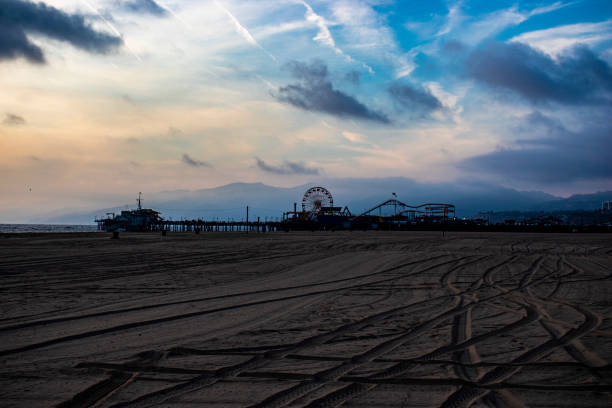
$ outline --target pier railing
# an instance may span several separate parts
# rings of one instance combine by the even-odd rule
[[[281,222],[271,221],[254,221],[250,222],[242,221],[215,221],[193,220],[179,220],[173,221],[167,220],[163,220],[150,224],[148,231],[159,231],[164,230],[174,232],[229,232],[234,231],[238,232],[243,231],[269,232],[281,230]]]

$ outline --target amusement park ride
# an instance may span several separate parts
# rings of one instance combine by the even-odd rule
[[[308,222],[321,220],[325,218],[342,217],[350,217],[351,213],[347,207],[333,206],[333,198],[331,194],[326,188],[317,186],[308,189],[305,193],[302,199],[302,212],[297,212],[297,203],[294,203],[294,210],[283,213],[283,220],[288,221],[293,221]]]
[[[442,203],[427,203],[416,206],[412,206],[399,201],[393,192],[393,198],[385,201],[356,216],[352,215],[348,207],[333,206],[333,198],[331,194],[326,188],[318,186],[307,190],[302,199],[302,212],[297,212],[297,203],[294,203],[294,210],[283,213],[283,221],[294,229],[310,228],[321,229],[334,228],[394,229],[406,225],[429,225],[442,224],[455,219],[455,205]]]
[[[456,220],[454,204],[428,203],[415,206],[408,205],[398,200],[394,192],[392,198],[381,203],[358,215],[354,216],[347,207],[335,206],[331,193],[324,187],[316,186],[305,191],[301,204],[300,212],[295,201],[293,211],[284,212],[282,221],[249,222],[247,205],[247,221],[223,221],[187,220],[175,221],[163,219],[158,211],[142,208],[140,193],[137,201],[139,207],[135,210],[123,210],[120,214],[108,213],[106,218],[95,219],[100,230],[109,231],[196,231],[239,231],[316,230],[357,229],[404,229],[412,225],[429,226],[442,225]]]

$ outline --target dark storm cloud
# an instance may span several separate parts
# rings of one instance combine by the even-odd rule
[[[192,167],[213,167],[210,163],[192,158],[187,154],[183,154],[182,157],[182,162]]]
[[[491,42],[471,53],[466,62],[466,71],[469,76],[490,86],[510,90],[515,92],[532,102],[538,103],[552,101],[564,104],[599,103],[609,103],[612,99],[612,68],[585,47],[575,47],[569,53],[554,60],[549,56],[520,43],[499,43]]]
[[[27,122],[26,121],[23,117],[10,113],[6,113],[5,117],[2,123],[5,125],[12,126],[16,126],[23,125]]]
[[[410,111],[426,113],[442,108],[441,102],[427,90],[421,87],[420,88],[405,84],[395,83],[389,87],[389,92],[393,100],[401,107]]]
[[[42,50],[28,40],[23,30],[7,25],[3,25],[0,18],[0,61],[5,60],[10,60],[22,57],[33,63],[41,64],[45,62],[44,56]],[[0,13],[1,11],[2,4],[0,2]]]
[[[317,168],[310,167],[302,163],[297,162],[285,161],[282,165],[278,166],[271,165],[260,159],[261,158],[256,157],[255,159],[258,168],[266,172],[282,175],[300,174],[311,175],[316,175],[320,174],[320,170]]]
[[[132,12],[141,13],[145,13],[161,17],[167,16],[168,14],[166,10],[160,6],[153,0],[133,0],[129,1],[120,3],[120,7],[124,9]]]
[[[523,137],[515,142],[514,147],[500,150],[467,159],[459,166],[471,171],[498,175],[506,179],[516,179],[540,182],[566,182],[580,180],[605,179],[612,178],[612,161],[609,156],[612,151],[612,124],[601,117],[584,119],[588,124],[579,131],[570,131],[559,121],[536,112],[528,116],[522,125],[516,129],[523,133]]]
[[[353,97],[335,89],[329,79],[326,65],[320,61],[314,61],[310,65],[294,61],[287,65],[295,78],[300,80],[300,83],[292,84],[279,88],[278,92],[274,95],[278,100],[308,111],[317,111],[341,117],[350,117],[384,123],[390,122],[386,115],[370,109]]]
[[[76,47],[94,53],[107,53],[122,45],[122,39],[108,34],[96,31],[85,21],[83,16],[78,14],[69,14],[43,3],[36,3],[20,0],[0,0],[0,60],[9,60],[22,57],[33,63],[45,63],[44,54],[40,48],[29,40],[26,34],[36,34],[57,40],[67,42]]]

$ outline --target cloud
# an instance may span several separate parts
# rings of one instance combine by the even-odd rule
[[[447,16],[445,25],[436,33],[436,36],[442,36],[447,34],[454,30],[458,26],[464,21],[466,17],[461,13],[461,8],[462,2],[460,1],[455,4],[449,8]]]
[[[33,33],[57,40],[67,42],[76,47],[94,53],[107,53],[122,45],[122,39],[111,35],[94,30],[90,25],[86,23],[83,16],[78,14],[68,14],[56,8],[40,3],[34,3],[22,0],[1,0],[0,5],[0,60],[10,60],[22,57],[33,63],[44,63],[45,59],[42,50],[30,41],[26,34]]]
[[[359,133],[346,131],[342,131],[341,134],[343,137],[353,143],[364,143],[366,139],[364,135]]]
[[[5,125],[12,126],[16,126],[23,125],[27,122],[26,121],[23,117],[10,113],[6,113],[5,117],[2,123]]]
[[[612,19],[597,23],[582,23],[560,26],[546,29],[527,32],[514,37],[510,41],[520,42],[528,45],[552,56],[559,55],[565,50],[579,44],[593,46],[602,42],[612,39]]]
[[[275,174],[284,175],[293,175],[297,174],[310,175],[320,175],[320,169],[308,166],[302,162],[298,162],[284,161],[282,165],[277,166],[271,165],[259,158],[255,157],[257,167],[261,170],[271,173]]]
[[[223,6],[216,0],[213,2],[217,7],[225,13],[232,22],[234,26],[237,33],[246,41],[250,44],[259,48],[260,49],[273,60],[276,61],[276,57],[269,52],[258,43],[250,33],[239,21],[228,9]]]
[[[302,0],[297,0],[306,8],[306,12],[305,16],[307,21],[317,26],[318,30],[317,35],[312,39],[332,49],[337,54],[343,57],[348,62],[352,63],[357,62],[371,74],[375,74],[373,68],[362,62],[356,60],[352,57],[344,52],[341,48],[338,47],[329,29],[329,24],[325,18],[315,12],[311,6],[306,2]]]
[[[426,89],[416,87],[406,84],[394,83],[389,88],[389,92],[393,100],[404,109],[415,112],[427,113],[442,108],[442,103]]]
[[[187,154],[183,154],[182,157],[182,162],[190,166],[195,167],[213,167],[210,163],[203,161],[198,160],[191,157]]]
[[[462,162],[459,167],[475,172],[497,175],[506,180],[512,179],[525,181],[549,183],[565,183],[579,180],[612,179],[612,161],[609,157],[609,153],[612,149],[612,140],[609,136],[612,132],[612,124],[598,117],[584,119],[588,124],[578,131],[570,131],[559,121],[536,112],[527,116],[517,130],[524,138],[516,141],[512,147],[499,149],[493,152],[473,157]]]
[[[326,20],[321,16],[314,12],[314,11],[310,5],[304,1],[299,1],[306,9],[306,17],[307,21],[313,23],[317,26],[319,30],[317,34],[313,39],[313,40],[321,43],[333,49],[337,54],[343,54],[342,50],[337,48],[334,40],[328,27]]]
[[[120,3],[120,7],[126,10],[137,13],[144,13],[154,15],[159,17],[163,17],[168,16],[168,11],[162,7],[153,0],[133,0],[129,1]]]
[[[305,63],[294,61],[287,64],[295,78],[301,80],[301,83],[291,84],[280,88],[275,96],[279,100],[308,111],[317,111],[340,117],[350,117],[384,123],[390,122],[386,115],[370,109],[353,97],[334,88],[328,77],[327,67],[323,62],[316,60],[309,65]]]
[[[350,82],[356,85],[357,85],[360,83],[360,79],[361,75],[360,72],[356,71],[353,70],[345,74],[345,79]]]
[[[464,13],[462,9],[468,9],[468,6],[464,7],[463,1],[459,1],[449,9],[446,19],[446,23],[438,32],[436,36],[441,37],[452,38],[467,44],[475,45],[486,39],[491,38],[500,33],[507,28],[516,26],[530,19],[531,17],[552,12],[572,4],[557,2],[547,6],[535,8],[531,10],[522,10],[516,5],[503,9],[496,10],[489,13],[470,16]]]
[[[466,49],[466,46],[462,43],[458,41],[454,40],[450,40],[443,42],[441,48],[443,52],[450,54],[458,54],[462,52]]]
[[[16,59],[22,57],[33,63],[41,64],[45,62],[44,56],[42,50],[37,46],[29,41],[23,30],[7,25],[3,26],[0,18],[0,61]],[[0,11],[2,6],[0,2]]]
[[[466,71],[469,76],[491,87],[510,90],[535,103],[554,102],[565,104],[599,103],[612,99],[612,70],[609,65],[585,47],[575,47],[568,53],[555,59],[521,43],[501,43],[491,42],[469,54],[466,64]]]

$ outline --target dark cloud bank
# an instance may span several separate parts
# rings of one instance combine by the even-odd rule
[[[353,97],[335,89],[328,77],[327,67],[323,62],[316,60],[310,64],[294,61],[287,65],[295,78],[301,81],[300,83],[292,84],[280,88],[274,96],[279,100],[308,111],[317,111],[341,117],[350,117],[384,123],[390,122],[387,116],[382,113],[372,110]]]
[[[535,138],[517,140],[513,148],[500,150],[470,158],[460,165],[469,170],[488,173],[508,178],[547,183],[561,183],[579,180],[612,179],[612,124],[608,121],[589,120],[580,131],[570,131],[558,121],[536,112],[527,116],[522,127],[524,133],[530,136],[536,134]]]
[[[608,64],[584,46],[578,46],[554,60],[550,57],[523,44],[515,43],[489,43],[469,54],[466,61],[467,75],[492,88],[510,91],[520,96],[529,104],[553,108],[552,112],[544,115],[537,111],[525,117],[523,121],[515,130],[517,135],[512,147],[467,159],[459,165],[474,172],[491,174],[508,179],[517,179],[542,183],[562,183],[585,180],[612,179],[612,102],[612,69]],[[563,115],[566,122],[572,125],[570,129],[551,115]]]
[[[192,158],[192,157],[187,154],[183,154],[182,157],[182,162],[192,167],[207,167],[209,168],[213,166],[210,163]]]
[[[105,54],[114,50],[122,44],[122,39],[108,34],[96,31],[85,21],[83,16],[78,14],[68,14],[58,9],[44,4],[20,0],[0,0],[0,60],[10,60],[22,57],[30,62],[40,64],[45,63],[44,53],[40,47],[30,41],[28,34],[41,35],[55,40],[67,42],[76,47],[89,52]]]
[[[270,173],[282,175],[294,175],[298,174],[309,175],[319,175],[320,171],[318,168],[310,167],[302,163],[297,162],[285,161],[282,165],[276,166],[267,163],[258,157],[257,157],[255,158],[257,167],[261,170]]]
[[[556,61],[549,56],[520,43],[501,43],[491,42],[471,53],[466,60],[466,71],[467,75],[491,87],[513,91],[533,103],[554,102],[570,105],[589,103],[593,104],[608,103],[612,100],[612,68],[586,47],[580,46],[574,48]]]

